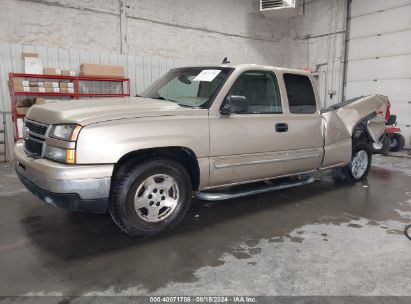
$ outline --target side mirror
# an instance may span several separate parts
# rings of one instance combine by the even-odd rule
[[[247,97],[243,96],[238,96],[232,95],[226,97],[222,106],[220,110],[220,113],[224,115],[228,115],[232,113],[244,113],[248,112],[249,108]]]

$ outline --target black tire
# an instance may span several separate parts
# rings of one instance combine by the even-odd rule
[[[152,159],[139,163],[134,160],[127,160],[116,172],[112,182],[109,204],[109,211],[113,220],[121,230],[133,237],[139,237],[150,236],[173,229],[181,222],[188,210],[191,202],[192,192],[192,186],[190,177],[185,168],[177,162],[167,159]],[[143,219],[139,210],[134,207],[134,198],[139,187],[150,177],[161,174],[171,176],[178,186],[178,198],[177,203],[174,208],[167,217],[156,222],[148,222]]]
[[[389,137],[385,136],[379,141],[381,142],[377,143],[372,143],[372,151],[373,153],[382,154],[386,154],[390,149],[391,145],[391,141]]]
[[[390,148],[390,151],[396,152],[399,151],[404,148],[405,144],[405,139],[402,135],[398,133],[394,133],[392,136]]]
[[[352,153],[352,157],[350,161],[346,166],[333,169],[333,173],[332,174],[334,179],[341,181],[346,181],[357,182],[362,180],[367,177],[371,166],[372,156],[372,150],[370,144],[365,141],[360,141],[353,144]],[[360,151],[364,151],[367,156],[367,163],[364,172],[359,176],[354,174],[353,169],[353,159]]]

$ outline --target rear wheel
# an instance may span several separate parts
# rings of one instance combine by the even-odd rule
[[[366,141],[362,141],[354,144],[352,152],[352,157],[350,162],[344,167],[337,168],[333,170],[333,177],[338,180],[349,181],[354,181],[354,182],[362,180],[366,178],[369,172],[371,166],[372,154],[370,145]]]
[[[173,228],[181,221],[188,210],[191,200],[192,187],[191,186],[191,181],[187,172],[183,166],[174,161],[166,159],[157,159],[138,163],[131,160],[123,164],[117,172],[113,182],[109,205],[110,214],[115,223],[125,232],[132,236],[147,236],[156,234]]]
[[[373,153],[386,154],[389,150],[391,146],[391,140],[386,136],[385,136],[378,142],[376,142],[372,143],[372,151]]]
[[[398,133],[394,133],[392,136],[391,140],[390,151],[396,152],[399,151],[404,148],[405,144],[405,140],[403,136],[402,135]]]

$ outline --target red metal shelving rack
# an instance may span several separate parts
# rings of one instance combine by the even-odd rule
[[[79,99],[82,97],[125,97],[130,96],[130,79],[128,78],[93,77],[79,76],[44,75],[38,74],[34,74],[14,73],[9,73],[9,77],[11,88],[11,96],[13,121],[15,125],[15,140],[22,139],[19,136],[17,122],[18,118],[23,118],[26,116],[17,114],[17,96],[26,95],[58,97],[69,97],[73,99]],[[67,80],[74,83],[74,93],[39,92],[15,92],[14,83],[15,78],[45,79],[54,80]],[[79,84],[82,81],[90,81],[113,82],[121,83],[121,93],[80,93]],[[127,90],[125,91],[124,83],[127,83]]]

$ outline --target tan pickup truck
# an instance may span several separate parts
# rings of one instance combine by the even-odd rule
[[[25,119],[24,142],[16,144],[15,153],[17,174],[28,189],[46,203],[73,211],[108,212],[117,225],[125,232],[134,236],[151,235],[175,227],[186,214],[193,196],[203,200],[220,200],[306,184],[314,181],[309,172],[334,168],[334,176],[344,180],[357,181],[367,177],[371,162],[371,142],[379,140],[384,131],[384,124],[388,101],[384,96],[374,95],[351,100],[322,111],[314,79],[310,73],[297,70],[248,64],[235,66],[230,65],[185,67],[171,70],[137,97],[62,101],[32,107]],[[272,181],[281,177],[281,182]]]

